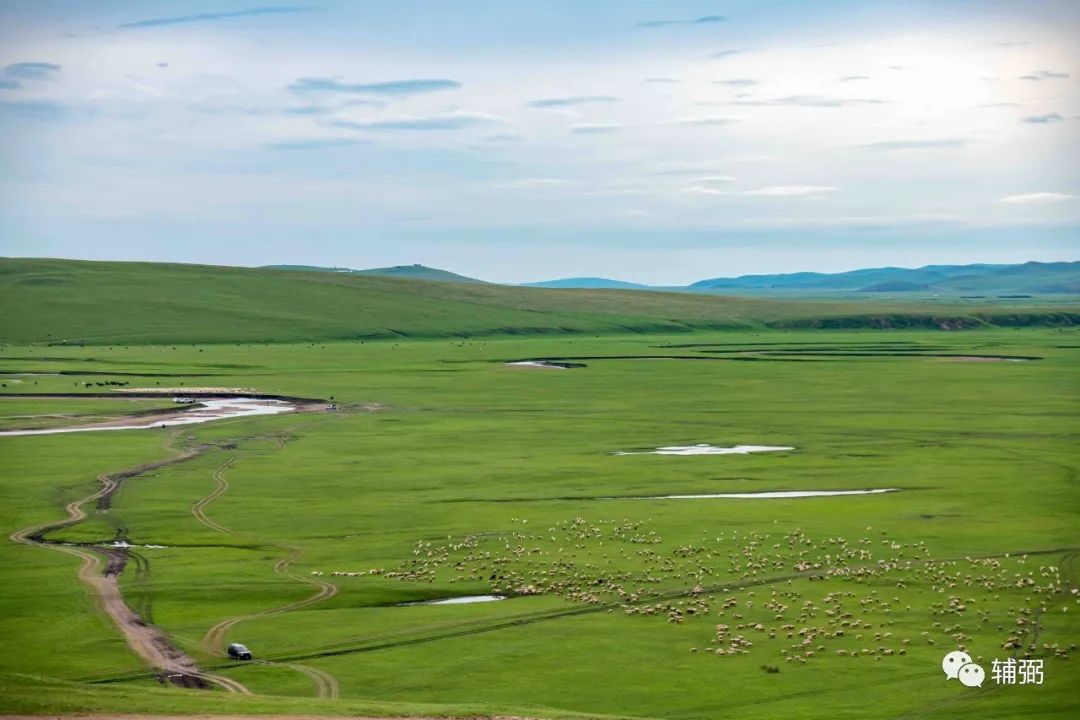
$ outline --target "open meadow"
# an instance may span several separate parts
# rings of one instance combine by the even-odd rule
[[[510,714],[530,717],[739,718],[921,718],[1064,717],[1080,708],[1080,598],[1077,593],[1080,332],[1073,328],[988,329],[967,331],[747,331],[258,344],[7,346],[0,350],[0,373],[23,380],[0,393],[109,393],[109,399],[0,399],[4,430],[163,408],[168,399],[123,399],[119,390],[226,387],[322,402],[294,412],[153,429],[0,438],[4,496],[2,559],[0,712],[100,712]],[[147,667],[78,573],[95,560],[118,580],[123,602],[212,680],[203,689],[175,687]],[[1044,660],[1042,685],[1001,685],[990,680],[991,662],[1011,658]],[[942,656],[964,649],[988,674],[981,689],[944,679]],[[237,664],[222,657],[230,641],[251,647],[256,661]],[[697,447],[767,446],[760,452],[710,454]],[[767,493],[849,491],[842,495],[772,497]],[[487,595],[488,602],[437,603]],[[507,363],[544,360],[570,367]]]

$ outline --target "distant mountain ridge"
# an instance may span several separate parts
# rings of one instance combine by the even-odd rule
[[[719,277],[702,280],[684,287],[650,286],[604,278],[572,278],[526,284],[533,287],[591,289],[634,289],[729,294],[810,294],[849,293],[983,295],[1021,294],[1080,294],[1080,262],[1030,262],[1021,264],[930,265],[915,269],[894,267],[868,268],[836,273],[808,272],[745,275],[734,277]]]
[[[577,277],[529,283],[524,283],[523,286],[530,287],[585,289],[649,289],[648,285],[605,278],[589,277]]]
[[[749,275],[731,278],[713,278],[693,283],[688,289],[699,291],[833,291],[860,292],[936,292],[952,294],[972,293],[1011,294],[1073,293],[1080,284],[1080,262],[1028,263],[1009,265],[974,264],[968,265],[931,265],[913,269],[893,267],[860,269],[841,273],[802,273],[767,275]]]
[[[526,283],[521,286],[557,289],[577,289],[644,290],[723,294],[786,295],[822,295],[859,293],[897,295],[997,296],[1002,295],[1080,295],[1080,261],[1063,262],[1008,264],[929,265],[918,268],[883,267],[858,269],[839,273],[804,272],[773,274],[759,274],[705,279],[686,286],[653,286],[602,277],[576,277]],[[446,282],[488,284],[483,281],[448,271],[417,264],[359,270],[346,268],[299,265],[270,265],[266,269],[328,272],[356,275],[371,275]]]
[[[484,281],[468,277],[451,272],[418,264],[365,269],[360,270],[345,268],[302,265],[274,265],[262,266],[263,269],[302,271],[329,272],[358,275],[370,275],[445,282],[472,283],[484,284]]]

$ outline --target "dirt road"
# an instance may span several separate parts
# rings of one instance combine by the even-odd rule
[[[226,534],[231,534],[231,530],[205,516],[205,508],[214,500],[227,491],[229,486],[224,474],[235,462],[235,458],[229,458],[212,475],[217,485],[215,489],[210,494],[194,503],[191,510],[193,516],[203,524],[213,530]]]
[[[44,540],[45,534],[80,522],[88,516],[83,506],[95,502],[100,509],[108,508],[112,495],[124,480],[164,467],[189,460],[208,450],[209,445],[181,452],[168,460],[141,465],[125,471],[97,476],[100,488],[86,497],[68,503],[65,507],[68,517],[62,521],[21,529],[10,535],[12,541],[68,554],[83,559],[78,574],[79,580],[90,589],[102,609],[112,620],[133,652],[156,672],[160,680],[179,686],[207,688],[211,683],[234,693],[250,694],[246,687],[233,680],[200,671],[194,660],[175,647],[163,631],[147,623],[125,603],[118,582],[119,571],[103,572],[102,557],[108,554],[106,549],[55,544]]]

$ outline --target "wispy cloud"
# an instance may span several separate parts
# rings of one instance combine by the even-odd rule
[[[1029,116],[1022,118],[1022,122],[1036,124],[1046,124],[1060,121],[1064,119],[1061,115],[1055,112],[1045,114]]]
[[[750,196],[766,196],[779,197],[798,196],[817,195],[835,192],[837,188],[829,186],[801,185],[795,186],[772,186],[746,191],[742,194]]]
[[[502,122],[506,120],[500,116],[483,113],[453,112],[423,116],[407,116],[367,121],[336,120],[327,124],[333,127],[354,130],[383,131],[427,131],[458,130],[489,123]]]
[[[831,108],[865,105],[877,105],[884,104],[888,101],[872,98],[847,98],[811,95],[797,95],[778,98],[755,100],[736,100],[721,104],[753,106],[785,106]]]
[[[705,173],[721,175],[722,173],[727,172],[727,168],[711,160],[702,161],[673,161],[659,164],[652,167],[651,174],[656,175],[687,175],[692,174],[699,175]]]
[[[675,78],[669,77],[649,77],[645,78],[645,82],[651,83],[666,84],[674,84],[679,82],[679,80]]]
[[[685,188],[683,192],[687,194],[709,196],[794,197],[819,196],[837,191],[837,188],[830,186],[802,185],[790,186],[768,186],[751,190],[739,191],[733,191],[723,190],[705,185],[696,185]]]
[[[749,52],[749,50],[744,48],[739,48],[735,49],[725,49],[713,53],[708,57],[715,59],[722,59],[742,54]]]
[[[1054,71],[1040,70],[1030,74],[1021,76],[1017,79],[1032,81],[1037,81],[1055,79],[1066,79],[1070,77],[1069,73]]]
[[[54,78],[57,73],[62,69],[60,65],[46,62],[21,62],[7,65],[4,69],[4,72],[8,77],[26,80],[48,80]]]
[[[1040,192],[1024,194],[1012,195],[1001,198],[998,202],[1014,204],[1047,204],[1058,203],[1076,199],[1075,195],[1052,192]]]
[[[372,83],[345,83],[336,78],[300,78],[289,84],[288,89],[295,92],[317,92],[363,94],[401,96],[461,88],[461,83],[450,79],[412,79]]]
[[[758,81],[753,79],[741,78],[734,78],[736,79],[714,80],[713,83],[732,87],[747,87],[757,85]]]
[[[881,151],[897,151],[920,150],[952,148],[960,147],[969,144],[967,140],[959,138],[944,138],[940,139],[914,140],[882,141],[863,144],[861,147],[872,150]]]
[[[702,126],[712,126],[727,125],[740,122],[743,118],[724,116],[691,116],[655,123],[659,125]]]
[[[261,6],[235,11],[212,13],[199,13],[175,16],[145,19],[125,23],[115,26],[118,30],[139,29],[205,22],[209,22],[247,17],[290,14],[305,12],[313,9],[308,7],[294,6]]]
[[[725,22],[727,18],[716,15],[709,15],[691,19],[665,19],[644,21],[636,24],[635,27],[640,28],[655,28],[675,26],[687,26],[704,25]]]
[[[540,99],[528,102],[528,106],[536,108],[567,107],[590,104],[618,102],[619,98],[611,96],[597,95],[591,95],[587,96],[572,96]]]
[[[16,89],[21,87],[20,83],[14,80],[0,80],[0,89]]]
[[[570,131],[577,134],[597,134],[615,132],[624,128],[624,125],[617,123],[579,123],[571,126]]]
[[[497,144],[508,143],[514,143],[519,142],[525,139],[521,134],[513,133],[496,133],[485,137],[482,140],[487,143],[493,143]]]
[[[26,100],[24,101],[0,101],[0,116],[4,115],[29,120],[38,120],[43,121],[60,120],[68,116],[68,108],[59,103],[48,101],[36,101]]]
[[[714,183],[728,183],[737,182],[737,178],[727,175],[710,175],[696,178],[692,182],[707,184]]]
[[[847,82],[858,81],[871,80],[870,76],[864,75],[847,75],[849,76],[844,76],[838,79],[841,82]]]
[[[277,141],[264,144],[265,148],[273,150],[318,150],[340,148],[366,144],[362,140],[346,138],[303,138]]]
[[[542,177],[538,178],[528,178],[493,186],[499,189],[547,189],[571,187],[579,184],[575,181],[562,178],[549,178]]]
[[[894,229],[928,225],[948,225],[962,223],[964,219],[959,216],[946,214],[918,214],[903,216],[849,216],[808,218],[792,217],[785,218],[779,217],[747,218],[741,224],[749,227],[772,228],[831,228],[853,230],[879,230]]]
[[[328,115],[354,107],[371,107],[380,108],[385,107],[387,103],[381,100],[366,98],[352,98],[341,102],[328,105],[321,105],[313,104],[284,107],[273,111],[284,115],[305,116],[311,116]]]

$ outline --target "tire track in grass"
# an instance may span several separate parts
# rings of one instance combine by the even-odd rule
[[[210,494],[194,503],[191,509],[191,513],[199,522],[213,530],[225,534],[233,534],[230,529],[206,517],[205,510],[208,505],[228,490],[229,485],[223,474],[235,463],[236,457],[228,459],[218,468],[213,472],[212,477],[218,485]]]
[[[242,622],[301,609],[330,598],[339,593],[338,585],[293,574],[287,570],[299,557],[302,552],[299,548],[289,545],[279,545],[289,553],[273,565],[274,572],[316,588],[316,592],[308,598],[264,611],[225,619],[209,629],[202,639],[201,644],[206,651],[220,657],[227,657],[225,650],[225,641],[228,631]],[[317,698],[337,699],[340,695],[340,686],[336,678],[326,671],[301,664],[259,660],[257,664],[286,667],[307,676],[314,684]],[[231,534],[231,530],[205,516],[205,507],[229,488],[224,473],[235,464],[236,458],[230,458],[214,472],[213,476],[218,485],[214,491],[193,505],[192,514],[205,525],[219,532]],[[273,437],[277,450],[284,450],[289,442],[295,438],[293,431],[297,428],[287,428]],[[321,423],[313,421],[297,426],[302,428]]]
[[[302,609],[335,596],[339,590],[337,585],[312,578],[300,576],[289,572],[289,567],[303,554],[299,548],[289,545],[280,545],[289,552],[285,557],[278,560],[273,567],[275,573],[303,583],[316,588],[316,592],[307,598],[267,610],[225,619],[209,629],[200,642],[206,651],[220,657],[226,657],[225,642],[227,633],[239,623]],[[340,694],[340,687],[336,678],[326,671],[296,663],[261,660],[259,664],[287,667],[305,675],[314,682],[317,698],[338,698]]]
[[[64,520],[30,527],[15,531],[9,537],[13,542],[56,551],[80,558],[82,562],[77,574],[78,579],[89,588],[101,608],[112,620],[130,648],[143,662],[153,668],[159,680],[184,687],[206,687],[213,683],[233,693],[252,694],[239,682],[199,670],[194,660],[175,647],[163,631],[149,624],[126,604],[119,586],[118,573],[103,573],[102,558],[98,552],[74,546],[62,545],[45,540],[44,535],[82,522],[88,515],[83,506],[94,502],[99,509],[108,509],[112,496],[124,480],[158,469],[190,460],[206,452],[213,446],[205,445],[184,451],[168,459],[142,465],[121,472],[101,474],[97,478],[101,486],[91,494],[68,503],[65,508],[68,517]]]

